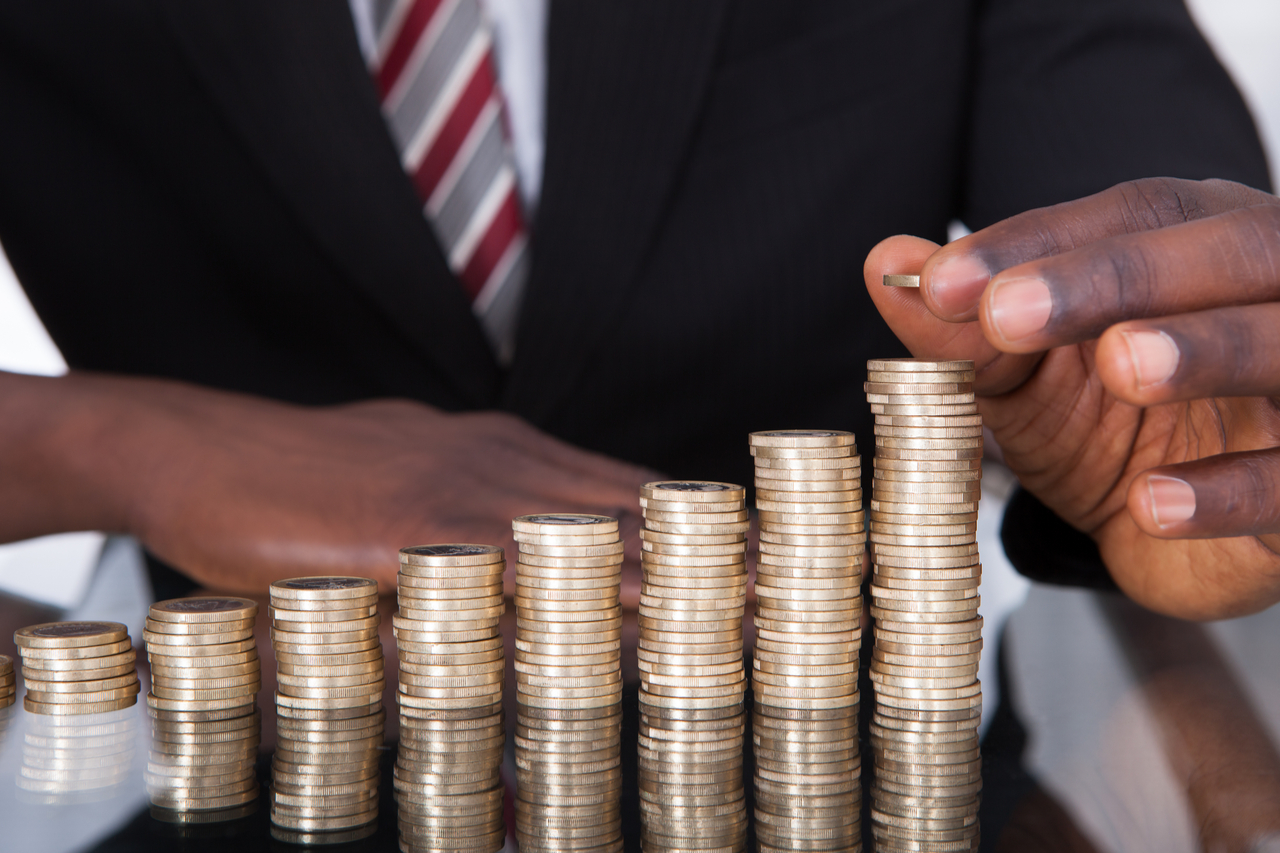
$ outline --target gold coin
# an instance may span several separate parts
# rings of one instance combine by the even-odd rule
[[[299,612],[314,613],[316,619],[324,619],[329,612],[352,610],[367,610],[371,608],[376,612],[379,601],[375,585],[368,592],[358,596],[338,599],[273,598],[268,609],[272,611],[279,609],[290,613]]]
[[[341,632],[298,632],[281,630],[273,626],[270,631],[273,642],[298,648],[314,649],[320,647],[376,641],[378,637],[378,627],[370,627],[357,630]]]
[[[119,623],[107,622],[79,621],[75,622],[50,622],[20,628],[15,632],[14,639],[16,645],[23,650],[36,648],[47,649],[68,649],[113,644],[128,640],[127,628]]]
[[[367,606],[335,610],[316,611],[312,610],[291,610],[278,608],[273,606],[269,607],[269,615],[273,623],[328,623],[358,621],[376,617],[378,613],[377,604]]]
[[[587,593],[618,588],[621,575],[617,568],[612,572],[599,576],[561,578],[563,577],[549,577],[539,572],[528,571],[517,574],[517,587],[528,590],[557,591],[575,590]]]
[[[47,681],[53,678],[72,680],[95,677],[91,674],[81,675],[81,673],[91,673],[133,665],[136,659],[136,653],[131,648],[121,653],[96,657],[60,659],[56,658],[35,658],[23,654],[23,669],[43,673],[57,673],[56,676],[45,676]],[[14,674],[11,662],[0,678],[12,679]]]
[[[206,596],[185,598],[173,599],[152,604],[149,609],[149,619],[162,622],[185,622],[190,623],[247,620],[252,619],[258,612],[257,602],[242,598]]]
[[[379,662],[383,660],[383,655],[379,640],[371,643],[369,648],[357,651],[334,653],[321,649],[315,654],[302,654],[279,649],[275,650],[278,665],[300,666],[347,666]]]
[[[853,447],[856,440],[854,434],[848,431],[826,430],[770,430],[749,433],[749,445],[753,448],[804,448]]]
[[[932,361],[910,358],[890,358],[886,359],[872,359],[867,362],[867,369],[871,372],[887,372],[895,374],[909,374],[900,381],[912,381],[910,377],[922,373],[956,371],[971,371],[975,369],[975,363],[970,360],[954,360]]]
[[[551,553],[562,550],[569,554],[575,553],[579,549],[606,549],[605,554],[621,543],[617,533],[594,535],[534,535],[517,533],[512,535],[516,541],[520,553]]]
[[[45,715],[80,715],[105,713],[122,709],[136,704],[136,694],[130,694],[114,700],[95,702],[49,703],[39,701],[29,696],[24,697],[24,708],[31,713]]]
[[[711,481],[692,481],[673,480],[652,482],[641,487],[641,496],[649,500],[661,500],[665,498],[678,501],[694,501],[714,503],[723,501],[742,500],[746,491],[740,486],[727,483]]]
[[[317,600],[333,601],[365,598],[376,594],[378,584],[370,579],[340,576],[320,576],[277,581],[269,585],[272,601]]]
[[[512,527],[515,532],[536,534],[553,530],[572,530],[582,535],[616,532],[618,528],[617,520],[608,516],[571,513],[563,514],[540,514],[519,516],[512,520]]]
[[[446,566],[472,566],[485,565],[502,561],[505,553],[501,547],[488,545],[448,543],[444,544],[416,546],[400,549],[399,556],[400,562],[405,565]]]
[[[81,670],[46,670],[23,665],[23,677],[27,684],[38,683],[82,683],[99,682],[126,676],[135,672],[135,663],[127,663],[122,665],[103,669]]]
[[[173,634],[156,632],[149,630],[143,630],[143,640],[149,646],[162,646],[164,654],[180,654],[179,649],[185,649],[195,646],[215,646],[236,644],[253,639],[254,633],[252,627],[240,629],[221,633],[199,634]]]
[[[260,660],[256,658],[249,662],[217,667],[198,667],[184,666],[174,667],[153,661],[150,668],[153,678],[189,680],[234,678],[258,674],[261,668]]]
[[[191,666],[204,666],[209,659],[222,660],[248,654],[256,655],[256,643],[251,631],[248,638],[227,643],[195,643],[188,641],[176,644],[156,644],[147,648],[148,657],[154,660],[162,657],[171,665],[187,665],[181,662],[185,659]]]
[[[890,602],[901,601],[912,607],[928,602],[959,602],[978,597],[978,587],[976,583],[961,588],[944,590],[938,589],[896,589],[877,585],[873,583],[870,589],[877,602],[890,609],[895,606]]]
[[[677,636],[681,638],[674,641],[664,641],[652,633],[642,634],[638,641],[638,654],[643,653],[656,656],[701,654],[706,655],[724,656],[736,654],[740,656],[742,652],[741,632],[738,631],[735,639],[723,642],[687,642],[683,634]]]
[[[864,523],[859,517],[850,522],[826,525],[785,522],[781,523],[761,518],[760,531],[761,535],[782,532],[788,535],[814,537],[852,535],[859,536],[863,535]]]
[[[879,528],[906,525],[943,526],[949,525],[975,523],[977,519],[977,511],[966,513],[943,512],[919,514],[906,514],[875,512],[870,512],[871,526]]]
[[[643,511],[671,512],[700,514],[707,513],[711,514],[741,511],[747,508],[745,499],[709,503],[697,500],[689,501],[658,499],[649,499],[642,495],[639,499],[639,503]]]
[[[866,381],[864,385],[864,392],[870,394],[876,394],[906,396],[914,396],[918,394],[945,394],[966,393],[972,391],[972,382],[967,381],[945,382],[900,382]]]
[[[89,693],[122,688],[138,683],[138,676],[131,666],[126,673],[111,678],[83,680],[45,680],[36,678],[24,671],[24,681],[28,690],[38,692]]]
[[[501,604],[503,592],[501,581],[493,584],[475,587],[468,589],[402,587],[399,591],[399,600],[401,605],[422,609],[457,607],[463,609],[474,609],[478,606],[485,607]]]
[[[815,459],[856,459],[860,461],[860,457],[856,449],[852,446],[842,447],[786,448],[775,448],[755,447],[751,449],[752,456],[756,458],[769,459],[794,459],[798,460]]]
[[[816,458],[754,457],[754,472],[756,477],[770,477],[772,471],[808,472],[860,470],[861,460],[858,455],[851,456]]]
[[[612,542],[591,544],[568,543],[546,544],[533,545],[520,542],[518,559],[522,560],[526,554],[531,556],[549,558],[607,557],[621,554],[624,548],[623,544],[615,538]]]
[[[863,471],[860,464],[838,467],[783,467],[755,465],[755,486],[762,488],[785,489],[800,488],[802,484],[822,484],[819,488],[856,488],[860,484]]]

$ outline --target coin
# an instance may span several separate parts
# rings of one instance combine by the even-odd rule
[[[118,643],[128,638],[128,632],[123,624],[112,622],[82,622],[44,623],[20,628],[15,632],[14,641],[19,648],[69,649]]]
[[[376,595],[377,583],[369,579],[337,576],[320,576],[277,581],[271,584],[270,589],[273,607],[279,601],[282,608],[289,609],[296,606],[285,602],[322,600],[328,602],[346,601]]]
[[[250,619],[257,615],[258,607],[256,602],[241,598],[206,596],[175,599],[154,603],[149,609],[149,617],[158,622],[195,623],[234,621]]]

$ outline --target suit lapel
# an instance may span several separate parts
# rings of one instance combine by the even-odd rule
[[[516,355],[505,400],[506,406],[537,423],[545,423],[571,392],[590,356],[605,338],[638,283],[645,259],[679,178],[708,82],[727,0],[644,0],[628,3],[593,0],[552,0],[549,24],[544,188],[533,236],[533,264],[519,331]]]
[[[487,343],[426,222],[413,189],[402,170],[357,45],[348,4],[343,0],[187,0],[158,3],[198,76],[269,177],[336,263],[375,301],[404,336],[424,352],[471,406],[495,404],[500,374]]]

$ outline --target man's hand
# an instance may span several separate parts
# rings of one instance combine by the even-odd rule
[[[561,443],[511,415],[495,413],[447,414],[413,401],[380,401],[325,408],[305,408],[169,382],[75,375],[60,379],[0,376],[0,403],[56,401],[57,430],[26,429],[35,446],[21,461],[8,452],[0,463],[12,475],[0,487],[0,540],[70,529],[101,528],[134,534],[155,554],[207,586],[230,591],[261,592],[271,580],[299,575],[346,574],[374,577],[385,590],[394,590],[399,547],[437,542],[474,542],[504,545],[508,553],[508,592],[513,588],[515,557],[510,521],[517,515],[539,512],[588,512],[620,517],[626,533],[635,526],[638,488],[657,474]]]
[[[1258,611],[1280,598],[1280,199],[1234,183],[1150,179],[1118,186],[1089,198],[1022,214],[943,247],[911,237],[891,237],[872,250],[865,267],[867,286],[882,315],[912,352],[921,358],[967,358],[976,361],[979,407],[1021,483],[1070,523],[1094,537],[1116,582],[1136,601],[1165,613],[1190,618],[1217,618]],[[920,293],[881,286],[883,274],[920,272]]]

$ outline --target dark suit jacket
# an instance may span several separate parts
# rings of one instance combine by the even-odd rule
[[[499,370],[431,234],[382,120],[344,0],[41,0],[0,4],[0,238],[42,319],[73,367],[171,377],[309,404],[403,395],[451,409],[501,407],[577,444],[686,476],[751,482],[746,432],[779,427],[852,427],[870,447],[870,418],[861,388],[867,357],[905,354],[864,294],[861,264],[876,241],[899,232],[941,239],[953,217],[975,227],[1140,176],[1222,177],[1265,186],[1266,168],[1250,116],[1178,0],[552,0],[549,28],[544,189],[533,232],[533,268],[512,369]]]

